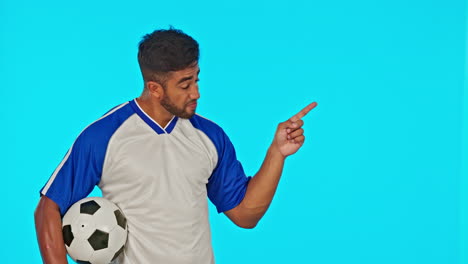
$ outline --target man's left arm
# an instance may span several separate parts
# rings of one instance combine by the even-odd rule
[[[286,157],[297,152],[303,144],[305,139],[304,132],[302,127],[304,123],[302,119],[305,115],[317,105],[315,102],[310,104],[298,113],[286,121],[279,124],[276,131],[274,139],[268,150],[265,158],[260,169],[249,182],[245,196],[239,205],[232,209],[224,213],[237,225],[244,228],[252,228],[256,226],[258,222],[263,216],[270,205],[277,188],[283,169]]]

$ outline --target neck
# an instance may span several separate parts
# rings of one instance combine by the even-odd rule
[[[141,95],[140,97],[136,99],[138,104],[144,112],[160,125],[163,129],[173,117],[174,116],[170,113],[163,107],[157,102],[156,102],[149,97],[144,95]]]

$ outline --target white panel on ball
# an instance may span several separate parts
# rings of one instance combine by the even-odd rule
[[[125,245],[128,231],[125,217],[123,212],[113,203],[101,197],[91,197],[80,200],[71,206],[63,218],[62,223],[62,229],[68,254],[75,260],[87,261],[92,264],[107,264],[118,255],[120,254]]]
[[[80,260],[85,261],[91,258],[95,251],[94,250],[86,240],[74,240],[69,248],[68,246],[67,249],[68,253],[76,262],[76,260]]]
[[[94,231],[96,230],[96,226],[94,222],[93,223],[94,218],[92,215],[82,214],[80,214],[74,219],[71,225],[72,226],[72,230],[75,239],[81,239],[85,240],[89,238]]]

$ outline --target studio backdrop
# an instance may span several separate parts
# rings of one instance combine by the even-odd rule
[[[0,256],[3,263],[41,263],[34,227],[33,213],[39,199],[39,192],[82,129],[113,107],[140,96],[143,86],[136,57],[138,43],[143,35],[171,25],[194,37],[200,43],[200,94],[198,113],[222,126],[236,147],[237,155],[248,175],[254,175],[261,165],[278,123],[284,121],[311,102],[317,101],[319,106],[304,118],[305,146],[288,159],[272,206],[254,230],[238,228],[209,204],[215,259],[219,264],[298,263],[339,264],[467,264],[468,260],[467,100],[466,69],[467,11],[466,2],[461,0],[305,1],[62,1],[1,0],[0,5],[0,150],[2,188]]]

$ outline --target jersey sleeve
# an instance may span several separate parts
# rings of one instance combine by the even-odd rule
[[[86,197],[93,189],[95,185],[99,183],[102,170],[102,163],[103,155],[102,151],[89,131],[85,130],[80,135],[69,150],[44,187],[40,191],[41,195],[45,195],[59,205],[61,215],[65,214],[69,207],[79,200]]]
[[[251,177],[247,177],[243,169],[242,165],[237,159],[234,147],[226,134],[222,130],[215,144],[218,152],[218,161],[217,165],[209,179],[207,186],[208,196],[217,209],[218,213],[224,212],[234,208],[243,200],[247,189],[248,182],[250,181]]]

